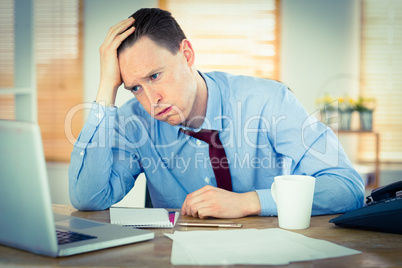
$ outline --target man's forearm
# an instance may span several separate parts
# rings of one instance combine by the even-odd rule
[[[96,99],[96,102],[102,105],[107,106],[114,106],[116,98],[117,92],[117,88],[115,89],[111,89],[111,87],[105,86],[100,85],[98,91]]]
[[[94,103],[91,108],[88,118],[75,145],[71,157],[71,162],[69,170],[70,196],[71,202],[76,208],[84,210],[99,210],[108,208],[118,199],[123,197],[126,191],[125,187],[131,187],[120,182],[124,176],[132,178],[132,174],[126,174],[114,167],[114,160],[112,148],[114,133],[113,126],[117,111],[116,108],[105,107]]]
[[[313,204],[312,215],[316,215],[340,213],[350,210],[356,209],[362,206],[364,202],[364,185],[359,182],[359,175],[352,170],[344,169],[340,169],[341,174],[322,174],[317,176],[316,179],[315,190]]]

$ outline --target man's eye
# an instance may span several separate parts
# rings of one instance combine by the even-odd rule
[[[151,79],[154,80],[157,78],[159,78],[157,77],[161,74],[160,73],[156,73],[156,74],[151,75]]]
[[[141,88],[141,86],[134,86],[131,90],[132,92],[136,92],[140,90]]]

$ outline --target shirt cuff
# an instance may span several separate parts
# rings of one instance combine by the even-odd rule
[[[87,122],[91,124],[91,125],[98,126],[106,128],[113,128],[114,125],[117,112],[117,107],[113,106],[105,106],[98,103],[94,101],[91,107],[90,112],[88,116]],[[108,121],[107,125],[105,125],[105,121]]]
[[[257,193],[259,197],[260,201],[261,208],[261,212],[260,216],[277,216],[277,207],[275,202],[273,198],[271,193],[271,189],[265,189],[261,190],[256,190]]]

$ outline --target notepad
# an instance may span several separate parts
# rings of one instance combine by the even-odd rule
[[[112,224],[117,224],[125,226],[131,226],[141,228],[173,228],[177,221],[179,214],[178,212],[169,212],[165,209],[149,208],[140,208],[118,207],[110,207],[110,219]]]

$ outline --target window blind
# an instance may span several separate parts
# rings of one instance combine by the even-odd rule
[[[203,1],[191,0],[163,0],[159,1],[161,9],[169,10],[178,22],[195,49],[195,63],[198,69],[205,72],[210,71],[223,71],[231,73],[275,79],[279,79],[279,0],[227,0],[223,1],[207,0]]]
[[[79,132],[82,127],[82,114],[78,114],[73,118],[72,125],[64,126],[65,118],[70,109],[83,102],[83,89],[82,34],[82,1],[76,0],[35,0],[35,52],[37,68],[38,122],[41,128],[44,145],[44,149],[47,160],[58,161],[69,161],[73,145],[67,140],[65,131],[72,131],[77,138]]]
[[[83,27],[82,23],[83,3],[78,0],[34,0],[34,35],[37,85],[38,121],[41,131],[46,159],[53,161],[69,161],[73,146],[66,137],[65,132],[72,133],[76,138],[83,125],[83,116],[80,112],[74,116],[70,125],[65,126],[65,118],[69,110],[83,101],[83,72],[82,53]],[[14,0],[1,0],[0,5],[0,88],[12,88],[14,84]],[[0,95],[0,119],[15,119],[14,109],[15,104],[13,95]]]
[[[394,0],[362,0],[361,65],[361,71],[362,79],[361,92],[363,96],[372,97],[376,98],[376,108],[374,112],[374,129],[380,133],[380,158],[381,162],[402,162],[402,60],[402,1]],[[362,136],[359,145],[359,158],[364,161],[374,161],[375,143],[373,139],[368,136]]]

